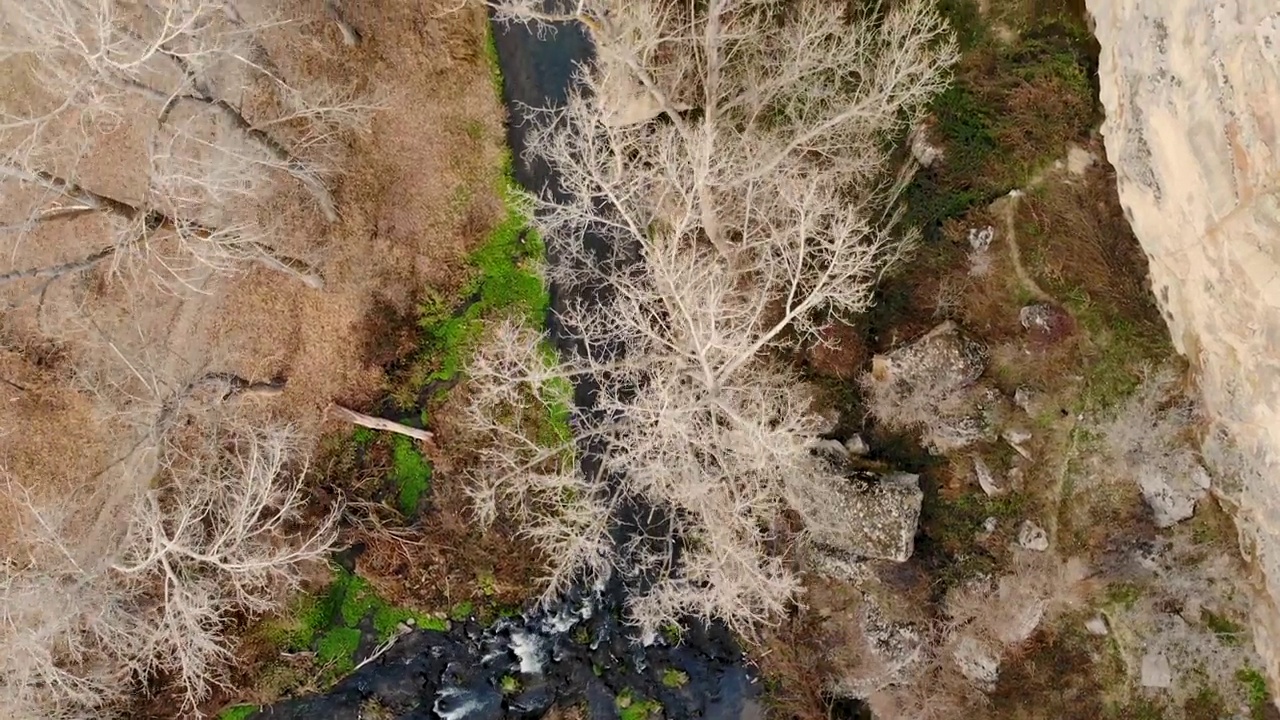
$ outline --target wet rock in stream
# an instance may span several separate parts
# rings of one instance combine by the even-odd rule
[[[255,718],[359,720],[363,708],[374,705],[398,719],[478,720],[543,717],[553,706],[584,705],[592,718],[613,718],[627,701],[657,701],[665,718],[720,718],[724,720],[759,717],[758,679],[749,671],[732,637],[721,628],[689,627],[675,644],[666,638],[642,647],[619,618],[616,593],[580,595],[554,607],[499,621],[487,629],[472,623],[458,623],[447,632],[415,629],[399,638],[389,649],[342,680],[324,694],[280,702],[249,717]]]

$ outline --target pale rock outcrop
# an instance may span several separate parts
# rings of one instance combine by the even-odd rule
[[[1120,199],[1135,233],[1149,257],[1152,285],[1177,347],[1194,363],[1209,415],[1225,425],[1259,470],[1227,499],[1237,508],[1246,545],[1251,547],[1266,602],[1256,603],[1256,640],[1271,677],[1280,681],[1280,480],[1274,468],[1280,444],[1280,3],[1255,0],[1087,0],[1101,48],[1099,77],[1106,120],[1103,126],[1107,155],[1116,168]]]

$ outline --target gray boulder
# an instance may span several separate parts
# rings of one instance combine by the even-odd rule
[[[903,473],[881,475],[859,473],[840,489],[838,501],[847,523],[837,532],[815,531],[813,538],[834,561],[871,560],[906,561],[913,552],[923,497],[918,475]]]
[[[962,331],[955,323],[947,320],[916,340],[873,358],[869,386],[872,390],[873,411],[880,420],[891,426],[923,428],[923,442],[934,454],[945,454],[967,446],[985,437],[988,425],[982,407],[986,393],[974,386],[987,367],[988,353],[985,345]]]
[[[1208,474],[1197,465],[1190,473],[1170,473],[1156,467],[1148,466],[1140,469],[1138,473],[1138,481],[1144,501],[1151,508],[1156,526],[1162,528],[1170,527],[1177,523],[1190,518],[1194,515],[1197,502],[1206,496],[1209,489]]]

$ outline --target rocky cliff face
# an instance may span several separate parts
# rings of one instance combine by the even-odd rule
[[[1177,346],[1194,365],[1207,409],[1242,451],[1238,482],[1225,478],[1217,491],[1236,512],[1242,531],[1242,547],[1253,562],[1262,601],[1257,604],[1257,643],[1273,679],[1280,678],[1280,405],[1280,5],[1262,0],[1087,0],[1100,46],[1101,98],[1107,114],[1103,129],[1107,153],[1117,170],[1120,198],[1134,230],[1150,259],[1151,282]]]

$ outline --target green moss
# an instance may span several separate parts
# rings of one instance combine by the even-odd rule
[[[410,624],[416,628],[446,632],[449,628],[449,623],[447,619],[429,615],[406,608],[386,604],[382,604],[374,609],[373,624],[378,636],[379,642],[384,641],[396,633],[400,624]]]
[[[357,629],[345,627],[336,627],[326,631],[316,644],[316,657],[320,664],[330,669],[333,675],[340,675],[351,671],[354,667],[354,655],[358,649],[363,634]]]
[[[245,720],[258,711],[260,708],[254,705],[238,705],[225,710],[218,715],[218,720]]]
[[[431,296],[420,310],[420,324],[426,335],[420,363],[427,369],[419,369],[413,383],[420,387],[436,381],[447,382],[457,377],[483,327],[482,320],[496,311],[511,311],[527,316],[536,325],[541,325],[549,304],[549,296],[541,277],[530,265],[544,255],[544,246],[537,233],[527,228],[530,215],[529,198],[513,178],[513,161],[509,151],[504,151],[498,169],[496,190],[504,201],[505,215],[469,259],[475,275],[459,294],[467,301],[463,310],[458,314],[438,297]],[[501,95],[502,81],[491,31],[487,36],[485,50],[494,78],[495,92]]]
[[[635,694],[627,688],[618,695],[615,702],[618,713],[619,720],[644,720],[661,711],[662,707],[660,703],[655,700],[646,699]]]
[[[677,688],[682,687],[689,682],[689,677],[687,673],[673,668],[667,668],[663,673],[662,682],[664,686],[671,688]]]
[[[1206,626],[1225,644],[1234,646],[1240,644],[1245,634],[1244,626],[1235,622],[1224,616],[1205,609],[1204,616]]]
[[[1267,711],[1271,704],[1271,695],[1268,689],[1265,676],[1259,671],[1250,667],[1246,667],[1237,672],[1236,679],[1244,685],[1252,720],[1264,720],[1267,716]]]
[[[475,605],[470,601],[464,601],[458,603],[451,608],[449,614],[450,619],[459,622],[469,619],[475,613]]]
[[[934,504],[931,527],[936,537],[945,544],[966,547],[972,544],[974,535],[982,531],[987,517],[994,517],[1003,525],[1020,518],[1025,507],[1025,498],[1016,492],[994,497],[974,492],[969,492],[952,499],[937,498]]]
[[[497,580],[492,570],[485,568],[476,570],[476,577],[477,587],[485,597],[489,598],[497,595]]]
[[[504,675],[500,681],[500,691],[505,695],[510,695],[518,693],[521,689],[521,683],[516,677],[509,675]]]
[[[348,627],[355,627],[382,602],[378,597],[366,580],[355,574],[342,572],[330,592],[337,598],[343,623]]]
[[[496,40],[489,23],[485,23],[486,27],[483,50],[490,71],[491,81],[496,95],[500,100],[503,94],[504,84],[500,62],[496,46]]]
[[[1143,369],[1172,355],[1172,349],[1161,328],[1144,323],[1139,323],[1124,315],[1122,309],[1105,307],[1093,301],[1086,290],[1076,289],[1068,293],[1065,304],[1087,332],[1093,348],[1086,358],[1084,387],[1077,397],[1075,411],[1102,411],[1113,407],[1128,397],[1141,383]]]
[[[264,640],[286,652],[301,652],[311,648],[318,631],[328,626],[329,618],[325,616],[321,601],[312,595],[303,594],[293,601],[288,611],[279,617],[268,618],[259,625],[257,632]]]
[[[675,646],[681,643],[683,631],[679,625],[673,623],[669,623],[661,627],[660,631],[663,637],[669,645]]]
[[[363,427],[356,427],[352,434],[352,440],[357,447],[366,448],[370,446],[377,437],[377,433],[371,429]]]
[[[395,435],[391,437],[392,449],[392,472],[391,479],[398,489],[398,501],[400,510],[407,516],[416,513],[421,497],[429,488],[431,477],[431,467],[415,446],[411,439],[400,435]]]
[[[507,207],[503,218],[469,259],[474,276],[459,294],[465,301],[462,311],[457,312],[439,297],[429,296],[420,309],[420,325],[424,332],[423,346],[410,383],[415,390],[435,382],[445,383],[454,380],[460,373],[483,329],[484,320],[499,313],[510,312],[527,318],[533,325],[542,326],[549,303],[549,296],[540,275],[533,265],[544,255],[544,246],[538,235],[527,227],[530,211],[527,196],[513,179],[510,155],[508,151],[503,157],[498,175],[498,191]]]

